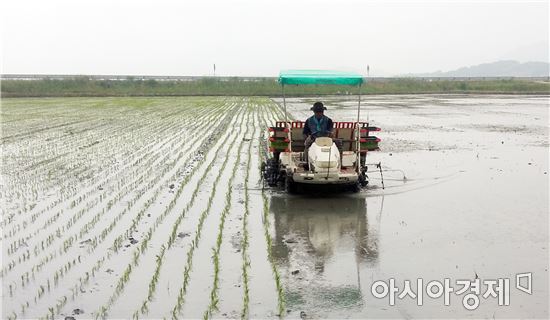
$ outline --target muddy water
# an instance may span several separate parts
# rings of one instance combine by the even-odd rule
[[[274,257],[287,284],[286,293],[287,310],[299,316],[301,310],[319,318],[329,311],[334,312],[338,310],[344,314],[351,311],[360,311],[364,304],[361,283],[360,268],[375,265],[378,257],[376,230],[369,230],[366,211],[366,198],[343,195],[338,197],[294,197],[276,196],[272,198],[270,210],[274,216],[275,235],[272,248]]]
[[[360,194],[287,196],[278,194],[272,196],[270,210],[274,224],[273,251],[286,288],[287,311],[290,317],[343,318],[548,318],[548,248],[549,244],[548,169],[548,97],[498,96],[369,96],[364,103],[363,119],[383,128],[377,135],[382,139],[381,152],[370,152],[367,162],[374,163],[382,162],[383,178],[374,166],[369,167],[370,186]],[[323,99],[328,108],[327,115],[336,121],[352,121],[356,116],[355,101],[336,97]],[[490,280],[509,279],[509,305],[499,305],[498,290],[496,297],[486,294]],[[289,110],[296,119],[304,119],[310,114],[309,107],[316,99],[289,99]],[[379,299],[372,294],[373,284],[380,279],[388,285],[392,278],[397,289],[394,302],[390,302],[390,293]],[[446,278],[449,282],[447,303],[444,296],[427,295],[427,283],[435,280],[443,284]],[[531,294],[518,290],[516,275],[530,272],[532,279]],[[407,295],[399,298],[408,280],[414,293],[418,293],[418,279],[422,279],[422,301]],[[473,282],[474,286],[457,295],[465,281]],[[519,281],[523,287],[527,286],[527,277]],[[478,301],[478,306],[466,308],[465,302],[474,305]],[[465,299],[471,292],[478,298]],[[479,281],[479,291],[474,287]]]

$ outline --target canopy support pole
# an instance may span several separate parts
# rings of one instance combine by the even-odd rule
[[[357,137],[356,143],[357,157],[356,170],[358,174],[360,171],[360,162],[361,158],[360,141],[361,136],[360,125],[360,120],[361,100],[361,94],[362,84],[359,84],[358,101],[357,117],[356,128],[356,139]]]
[[[292,141],[291,130],[289,126],[288,119],[286,104],[285,89],[284,91],[285,86],[283,83],[282,85],[283,102],[285,117],[285,127],[288,131],[287,133],[289,141],[289,149],[288,147],[289,155],[289,160],[290,160],[292,149]]]

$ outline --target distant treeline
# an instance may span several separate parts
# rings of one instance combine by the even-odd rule
[[[71,79],[55,80],[48,79],[38,80],[1,80],[1,97],[58,97],[68,96],[72,97],[81,96],[184,96],[207,95],[242,96],[281,96],[281,87],[276,80],[270,78],[263,80],[224,79],[208,78],[186,81],[137,80],[133,79],[121,80],[95,80],[84,77],[76,77]],[[502,80],[435,80],[431,81],[405,78],[382,81],[376,81],[368,82],[361,87],[362,94],[397,94],[420,93],[506,93],[529,94],[550,94],[550,83],[541,81],[523,80],[518,79]],[[358,87],[323,85],[319,86],[315,85],[299,86],[287,85],[284,92],[288,96],[296,96],[354,94],[360,92]]]

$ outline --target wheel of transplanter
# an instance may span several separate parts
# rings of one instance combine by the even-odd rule
[[[369,182],[368,180],[368,176],[367,176],[365,171],[364,171],[360,173],[358,177],[358,180],[361,187],[365,187],[367,186]]]
[[[285,174],[281,173],[280,175],[279,173],[279,179],[277,183],[277,187],[281,189],[287,188],[286,187],[286,180],[287,178]]]
[[[267,170],[267,166],[265,161],[261,163],[261,168],[260,168],[264,181],[267,181],[268,175]]]
[[[266,163],[265,161],[261,163],[261,168],[260,168],[262,173],[265,173],[266,167]]]
[[[293,194],[297,193],[297,185],[291,177],[287,177],[285,180],[285,189],[289,194]]]
[[[357,182],[352,185],[351,186],[351,190],[353,193],[357,193],[360,192],[361,188],[361,184],[359,181]]]
[[[265,172],[265,177],[267,182],[269,186],[276,186],[279,179],[279,164],[277,160],[273,158],[267,160]]]

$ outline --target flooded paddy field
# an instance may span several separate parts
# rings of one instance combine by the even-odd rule
[[[319,246],[319,234],[328,234],[319,250],[330,254],[308,255],[324,266],[316,272],[316,280],[294,285],[305,292],[309,299],[296,299],[312,309],[317,317],[390,318],[548,318],[548,214],[548,127],[549,97],[508,96],[412,95],[367,97],[363,102],[362,118],[383,129],[375,134],[381,138],[381,151],[368,153],[367,162],[382,162],[385,190],[375,167],[370,170],[371,185],[357,197],[313,200],[317,205],[305,204],[302,198],[286,198],[286,214],[296,220],[308,219],[302,215],[303,207],[309,208],[308,228],[295,226],[304,239],[310,238],[310,245]],[[356,119],[356,99],[323,98],[328,109],[326,114],[338,121]],[[487,289],[483,280],[510,279],[509,306],[499,306],[499,299],[492,296],[483,297]],[[460,295],[454,294],[463,287],[456,280],[480,281],[479,306],[471,311],[463,307],[463,299],[470,289]],[[434,298],[426,294],[426,285],[433,280],[443,283],[447,277],[455,291],[449,295],[449,306],[445,306],[444,297]],[[395,297],[395,305],[390,307],[389,294],[382,298],[375,298],[371,292],[373,283],[382,279],[387,285],[392,277],[399,290]],[[310,115],[309,106],[318,99],[289,99],[289,109],[295,118],[304,119]],[[407,279],[416,294],[418,278],[423,279],[424,295],[422,304],[409,296],[400,297]],[[328,286],[343,291],[354,288],[354,292],[333,294],[334,299],[356,297],[337,304],[343,308],[334,307],[321,292]],[[532,293],[528,294],[516,288],[516,274],[532,273]],[[295,268],[307,250],[297,246],[291,250],[290,269]],[[356,213],[342,203],[350,205],[359,201],[362,212]],[[357,215],[356,223],[350,223],[351,215]],[[341,214],[342,218],[332,215],[333,211]],[[334,209],[340,204],[343,210]],[[324,227],[328,232],[319,232]]]
[[[279,99],[218,97],[6,99],[2,101],[2,200],[2,319],[51,318],[279,318],[548,318],[548,96],[458,96],[452,95],[364,96],[362,118],[383,129],[375,134],[382,139],[380,151],[368,154],[367,163],[382,163],[383,176],[371,165],[369,186],[360,193],[286,195],[282,191],[263,189],[259,168],[267,124],[283,118]],[[354,98],[323,97],[329,117],[336,121],[355,121],[356,113]],[[509,279],[508,306],[499,306],[499,293],[485,297],[487,280],[498,280]],[[287,99],[292,118],[306,120],[313,98]],[[400,295],[407,280],[416,294],[418,278],[433,289],[429,296],[424,288],[423,300]],[[531,273],[531,294],[516,288],[516,275]],[[468,303],[480,302],[472,311],[463,305],[464,298],[478,282],[478,300],[469,295]],[[475,284],[460,295],[457,280]],[[390,278],[398,290],[392,304]],[[441,282],[442,296],[432,297],[439,287],[434,281]]]

